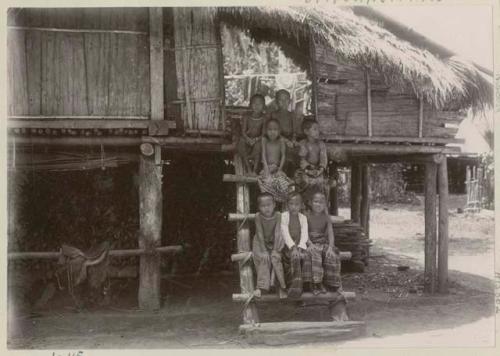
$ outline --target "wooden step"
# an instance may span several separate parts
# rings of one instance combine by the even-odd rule
[[[257,177],[255,176],[238,175],[228,174],[224,174],[223,177],[223,182],[227,182],[244,183],[257,183]]]
[[[238,213],[229,213],[228,216],[228,221],[237,221],[250,220],[254,220],[255,218],[255,213],[244,214]],[[333,224],[341,224],[345,222],[346,220],[344,217],[340,216],[330,215],[330,220],[331,220]]]
[[[252,258],[252,252],[239,252],[241,253],[232,254],[231,257],[231,261],[236,262],[242,261],[248,258]],[[346,261],[351,259],[352,255],[353,254],[349,251],[342,251],[339,253],[341,261]]]
[[[285,302],[308,301],[333,301],[338,299],[341,293],[337,292],[329,292],[317,295],[315,295],[309,292],[304,292],[300,298],[287,298],[281,299],[275,294],[264,294],[260,297],[254,297],[253,300],[258,303],[277,302]],[[248,294],[233,294],[231,299],[235,302],[245,302],[249,299],[250,295]],[[351,292],[343,291],[342,293],[347,300],[352,300],[356,298],[355,292]]]
[[[263,344],[271,346],[300,343],[321,342],[329,342],[350,339],[362,336],[366,333],[365,323],[360,321],[328,322],[296,322],[277,322],[254,324],[245,324],[240,326],[239,330],[245,337],[248,343],[253,344]]]

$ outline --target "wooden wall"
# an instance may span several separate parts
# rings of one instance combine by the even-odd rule
[[[324,135],[353,136],[368,136],[368,115],[367,72],[361,67],[353,64],[343,63],[339,60],[333,49],[321,45],[316,43],[313,47],[314,70],[317,83],[317,119]],[[381,76],[374,72],[370,72],[371,119],[372,136],[379,137],[419,137],[419,126],[420,102],[410,90],[403,90],[387,86]],[[444,128],[445,124],[457,124],[461,119],[456,112],[445,112],[433,110],[428,103],[423,103],[423,110],[422,137],[434,137],[449,138],[454,137],[457,128]]]
[[[9,96],[8,115],[13,116],[148,116],[150,111],[149,72],[148,8],[119,8],[83,9],[14,9],[9,12],[8,50]]]

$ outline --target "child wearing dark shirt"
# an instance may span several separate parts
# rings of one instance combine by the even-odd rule
[[[258,198],[258,207],[259,211],[255,217],[255,228],[256,232],[252,244],[253,259],[257,275],[257,282],[256,289],[254,293],[256,297],[260,297],[263,291],[268,292],[273,282],[271,276],[271,270],[274,269],[274,274],[278,282],[277,291],[280,298],[286,298],[285,281],[281,257],[281,251],[283,247],[283,240],[281,234],[281,217],[279,212],[275,211],[276,205],[273,196],[267,193],[261,193]]]

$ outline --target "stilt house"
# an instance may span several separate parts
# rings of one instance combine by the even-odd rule
[[[241,29],[257,41],[273,42],[307,72],[312,82],[313,99],[312,116],[319,122],[331,162],[352,165],[351,211],[353,220],[368,230],[369,204],[369,163],[398,161],[425,164],[425,271],[428,292],[446,291],[448,227],[446,155],[456,151],[446,145],[454,141],[455,125],[463,119],[462,110],[472,107],[477,110],[492,104],[493,90],[486,70],[455,56],[450,52],[369,8],[259,7],[201,8],[94,8],[52,9],[18,8],[8,10],[8,134],[9,162],[37,164],[54,146],[70,151],[89,146],[99,147],[103,151],[118,147],[125,148],[114,153],[122,159],[139,161],[140,231],[136,249],[111,251],[111,256],[140,255],[138,300],[140,308],[155,309],[160,306],[159,255],[179,251],[179,246],[160,246],[162,231],[162,155],[169,151],[225,152],[234,162],[235,174],[225,178],[236,184],[237,200],[231,219],[237,221],[237,250],[232,259],[240,263],[241,292],[232,296],[235,301],[247,301],[243,322],[250,323],[258,320],[257,309],[251,297],[254,285],[252,268],[248,259],[251,243],[247,218],[249,213],[248,180],[243,170],[241,160],[234,152],[234,124],[241,116],[241,108],[225,107],[223,55],[220,31],[222,25]],[[54,258],[58,252],[42,251],[10,251],[9,258]],[[437,184],[440,192],[437,205]]]

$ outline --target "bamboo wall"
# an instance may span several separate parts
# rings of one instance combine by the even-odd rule
[[[317,84],[317,119],[321,126],[321,130],[324,135],[349,136],[368,136],[368,117],[367,72],[361,67],[353,64],[341,63],[333,49],[325,47],[316,43],[313,50],[315,73]],[[446,112],[433,110],[427,102],[423,104],[423,111],[422,132],[419,131],[420,102],[410,90],[402,90],[385,85],[382,77],[371,71],[370,76],[371,122],[372,135],[378,137],[430,137],[453,138],[457,128],[445,127],[445,124],[458,124],[462,118],[455,112]]]
[[[190,129],[217,130],[223,129],[224,123],[224,114],[223,110],[224,100],[224,85],[222,55],[222,50],[219,29],[211,11],[205,8],[173,8],[176,74],[178,99],[185,127]]]
[[[9,99],[8,110],[10,116],[148,116],[150,111],[149,72],[148,8],[119,8],[81,9],[15,9],[16,13],[9,16],[8,46]]]

